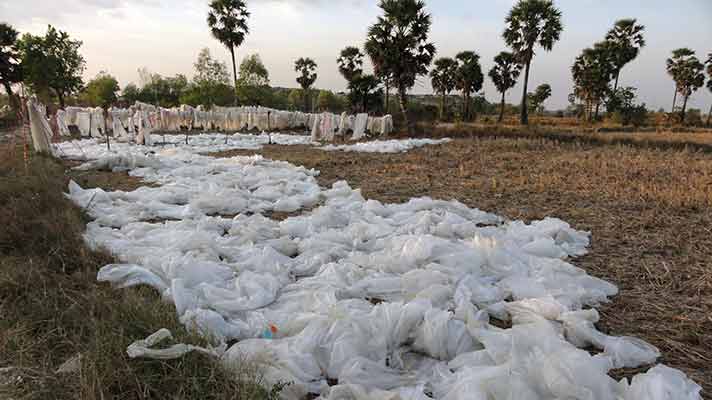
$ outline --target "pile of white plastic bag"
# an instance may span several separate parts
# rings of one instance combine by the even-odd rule
[[[357,152],[372,153],[399,153],[406,152],[410,150],[428,145],[437,145],[447,143],[452,140],[448,138],[443,139],[412,139],[390,140],[383,141],[377,140],[364,142],[348,145],[327,145],[320,147],[321,150],[330,151]]]
[[[270,143],[280,145],[308,145],[312,144],[309,136],[279,133],[256,135],[242,134],[238,133],[230,135],[211,133],[213,134],[181,135],[152,135],[152,146],[139,145],[127,142],[111,142],[108,147],[103,140],[88,139],[69,141],[52,144],[52,150],[55,155],[63,158],[75,160],[94,160],[98,163],[109,163],[111,159],[151,155],[164,152],[170,153],[183,152],[202,154],[236,150],[259,150],[265,145]],[[131,169],[134,167],[130,166],[122,169]]]
[[[267,384],[288,383],[281,398],[300,399],[312,392],[324,399],[430,399],[459,400],[484,399],[700,400],[700,387],[679,371],[660,365],[627,381],[616,382],[607,374],[614,368],[654,365],[659,355],[658,349],[636,338],[607,336],[594,328],[599,316],[594,307],[617,293],[617,288],[570,264],[569,259],[586,253],[590,236],[553,217],[527,224],[469,208],[459,202],[417,198],[402,204],[386,204],[365,198],[343,181],[330,188],[319,188],[316,171],[256,156],[219,159],[199,154],[218,146],[207,137],[188,146],[145,147],[136,145],[107,152],[102,143],[63,144],[65,154],[93,160],[77,168],[125,170],[153,185],[130,192],[83,189],[71,182],[68,196],[91,216],[84,239],[93,248],[108,249],[120,263],[101,268],[98,279],[118,286],[151,285],[174,303],[181,322],[215,340],[215,348],[205,349],[182,345],[159,349],[154,346],[171,336],[165,329],[129,347],[131,357],[172,358],[196,349],[213,355],[229,366],[246,359],[260,366]],[[280,221],[267,217],[271,212],[293,212],[311,210]]]

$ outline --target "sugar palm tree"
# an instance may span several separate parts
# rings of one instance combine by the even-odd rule
[[[610,45],[611,53],[615,67],[614,76],[615,82],[613,92],[617,91],[621,71],[624,66],[634,60],[639,55],[640,51],[646,44],[643,33],[646,27],[638,24],[636,19],[623,19],[616,22],[613,28],[606,34],[606,42]]]
[[[231,54],[233,69],[233,75],[237,100],[237,69],[235,52],[238,47],[242,45],[249,31],[247,23],[250,14],[247,10],[246,2],[242,0],[212,0],[209,5],[209,11],[207,19],[208,26],[210,27],[212,36],[228,48]]]
[[[337,60],[337,65],[342,76],[346,79],[349,89],[352,95],[352,88],[361,85],[352,85],[355,79],[359,78],[363,73],[363,60],[364,54],[356,47],[349,46],[342,50],[338,59]],[[349,96],[350,99],[354,99],[359,96]],[[356,104],[351,104],[352,108],[356,108]]]
[[[407,91],[414,86],[418,76],[427,74],[428,68],[434,57],[436,50],[434,45],[427,40],[431,25],[431,17],[425,10],[425,2],[421,0],[381,0],[379,6],[383,11],[383,15],[378,17],[377,22],[369,28],[366,43],[366,47],[370,55],[375,52],[375,58],[379,60],[381,71],[391,78],[398,92],[400,106],[406,126],[411,130],[407,112]]]
[[[704,73],[704,65],[695,55],[693,50],[686,48],[673,50],[673,56],[667,60],[667,70],[674,80],[676,87],[676,92],[683,96],[684,101],[680,116],[684,124],[687,102],[692,94],[704,85],[705,78]],[[675,105],[673,103],[673,111]]]
[[[708,82],[707,83],[707,87],[710,92],[712,92],[712,53],[708,53],[708,58],[706,62],[707,68],[707,74],[709,78]],[[712,105],[711,105],[706,124],[707,125],[709,126],[712,119]]]
[[[369,32],[369,38],[365,44],[365,52],[369,57],[373,66],[374,74],[383,84],[385,89],[384,104],[384,110],[387,115],[390,111],[390,101],[389,97],[390,91],[390,87],[392,80],[392,73],[385,63],[385,54],[383,49],[389,47],[392,35],[390,30],[391,26],[384,26],[380,29],[375,29]]]
[[[339,71],[342,75],[349,83],[356,77],[363,73],[363,59],[364,55],[357,47],[349,46],[342,50],[338,59],[337,60]]]
[[[603,100],[608,93],[611,79],[615,67],[609,52],[608,45],[604,42],[600,42],[595,44],[592,48],[586,48],[582,52],[576,59],[571,69],[574,83],[574,92],[575,96],[583,100],[585,105],[585,112],[589,120],[597,119],[600,106]],[[593,111],[595,105],[595,116]]]
[[[311,87],[317,78],[317,72],[316,74],[317,64],[310,58],[299,58],[295,63],[295,71],[299,73],[299,75],[296,80],[302,88],[304,93],[304,111],[309,112],[310,97],[309,93]]]
[[[535,53],[534,49],[537,45],[547,51],[551,51],[554,45],[560,38],[563,27],[561,20],[561,13],[554,5],[552,0],[519,0],[509,13],[506,19],[507,27],[503,34],[504,41],[513,51],[519,62],[524,65],[525,71],[521,109],[521,124],[528,124],[527,92],[531,63]]]
[[[472,51],[464,51],[457,54],[455,58],[459,62],[456,78],[456,88],[463,93],[463,119],[469,121],[471,118],[470,106],[472,93],[477,93],[482,89],[484,81],[484,76],[479,61],[480,56],[476,53]]]
[[[516,57],[511,52],[502,52],[494,58],[495,65],[489,72],[489,76],[497,89],[502,94],[500,112],[498,122],[502,123],[505,109],[506,92],[515,86],[521,72],[522,66],[517,61]]]
[[[456,83],[456,77],[458,66],[458,62],[451,58],[439,58],[434,63],[434,68],[430,71],[431,83],[435,92],[441,95],[440,114],[440,119],[443,120],[445,112],[444,112],[446,105],[446,97],[455,89]]]

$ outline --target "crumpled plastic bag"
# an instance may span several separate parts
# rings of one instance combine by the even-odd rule
[[[145,339],[136,341],[127,347],[127,353],[130,358],[144,358],[166,360],[179,358],[191,352],[195,351],[219,358],[225,351],[225,347],[211,349],[185,344],[176,344],[164,349],[157,349],[151,348],[164,341],[173,338],[169,330],[162,328]]]

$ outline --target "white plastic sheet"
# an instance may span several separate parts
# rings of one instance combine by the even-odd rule
[[[119,261],[100,270],[99,279],[121,286],[150,285],[175,304],[181,321],[188,327],[223,342],[238,340],[228,351],[213,354],[227,365],[248,358],[262,367],[266,383],[291,382],[282,398],[301,399],[308,393],[321,394],[324,399],[362,398],[366,399],[429,398],[453,400],[480,399],[646,399],[699,400],[699,387],[679,372],[658,366],[628,382],[615,382],[607,373],[615,367],[653,364],[659,353],[655,348],[637,339],[604,335],[595,329],[597,314],[591,309],[617,293],[616,287],[570,264],[571,258],[585,254],[590,236],[553,217],[531,223],[508,221],[457,202],[418,198],[398,205],[365,199],[345,182],[337,182],[330,188],[320,188],[315,178],[319,172],[257,156],[218,159],[198,154],[218,148],[221,135],[200,135],[188,144],[162,148],[117,144],[116,153],[108,153],[99,143],[81,142],[84,153],[94,161],[79,168],[122,169],[155,185],[130,192],[108,192],[71,186],[68,196],[93,218],[84,237],[91,247],[108,249]],[[178,357],[190,348],[181,346],[154,353],[153,346],[165,333],[131,347],[132,354],[150,357]],[[278,222],[260,214],[282,209],[314,209]],[[503,330],[489,323],[491,318],[510,319],[514,327]],[[228,143],[260,146],[232,135]],[[581,347],[600,346],[604,352],[593,356]],[[72,145],[62,145],[71,156]],[[330,388],[328,380],[336,380],[338,385]]]
[[[33,142],[33,147],[36,153],[45,153],[52,154],[51,140],[52,134],[51,130],[39,104],[36,99],[32,98],[27,101],[27,107],[29,116],[31,137]]]
[[[380,141],[372,141],[347,145],[327,145],[319,148],[326,151],[364,152],[369,153],[395,153],[406,152],[412,149],[429,145],[436,145],[451,142],[450,138],[436,140],[432,139],[411,139]]]

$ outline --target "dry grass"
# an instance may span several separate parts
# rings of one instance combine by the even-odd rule
[[[551,125],[538,125],[534,124],[524,127],[520,125],[464,124],[426,124],[418,127],[418,135],[432,137],[475,138],[509,138],[534,139],[541,138],[564,142],[594,144],[592,145],[612,144],[633,145],[641,147],[682,150],[699,150],[712,153],[712,130],[708,129],[678,128],[643,128],[639,129],[600,125],[585,127],[569,126],[565,124]]]
[[[343,179],[362,190],[365,197],[390,202],[401,202],[415,196],[457,199],[469,205],[516,219],[530,220],[553,216],[566,220],[578,229],[591,231],[593,235],[591,254],[573,262],[592,274],[617,284],[621,291],[612,303],[600,308],[603,318],[599,328],[616,335],[630,335],[642,338],[659,347],[663,354],[662,362],[684,371],[703,386],[706,393],[712,393],[712,267],[712,155],[701,152],[582,142],[565,142],[546,139],[475,139],[458,139],[447,145],[427,147],[404,154],[393,155],[326,152],[305,146],[268,146],[261,152],[266,156],[321,170],[320,183],[326,186]],[[630,375],[631,371],[615,371],[617,377]],[[231,152],[223,155],[250,154],[254,152]]]
[[[125,351],[129,344],[165,327],[172,331],[177,341],[205,345],[205,340],[185,331],[178,321],[173,306],[163,301],[158,293],[148,288],[117,290],[95,281],[97,268],[113,261],[108,255],[87,250],[81,237],[86,223],[81,212],[62,196],[67,182],[64,166],[51,159],[34,156],[26,171],[23,165],[21,152],[13,154],[3,149],[0,158],[0,283],[0,399],[263,399],[275,398],[256,385],[260,375],[245,364],[236,372],[228,372],[207,356],[194,354],[172,361],[129,359]],[[58,367],[79,353],[81,357],[80,368],[73,373],[55,373]]]

